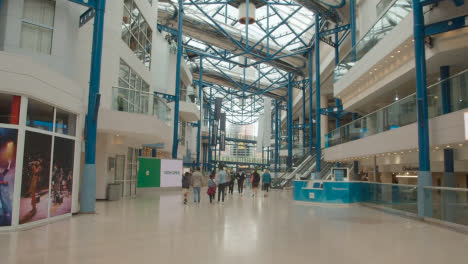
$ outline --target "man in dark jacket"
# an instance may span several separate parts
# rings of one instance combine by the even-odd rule
[[[240,172],[242,173],[237,173],[236,175],[238,186],[238,190],[239,194],[242,194],[243,192],[244,181],[246,177],[245,171]]]

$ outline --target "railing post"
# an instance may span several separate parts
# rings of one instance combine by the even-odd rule
[[[429,129],[427,93],[425,43],[424,44],[425,30],[423,8],[419,0],[412,0],[413,8],[414,32],[415,62],[416,75],[418,126],[419,165],[418,182],[418,216],[422,218],[431,216],[432,212],[430,196],[425,197],[424,187],[432,185],[432,177],[430,169]],[[429,203],[424,203],[426,199]]]
[[[82,183],[81,184],[82,187],[80,199],[80,212],[85,213],[95,213],[96,191],[96,151],[97,129],[97,119],[99,107],[99,102],[98,102],[100,86],[101,66],[103,39],[104,23],[104,19],[106,0],[98,0],[96,3],[94,23],[93,30],[93,39],[91,61],[90,83],[89,87],[88,104],[88,111],[86,117],[85,163],[83,169]]]

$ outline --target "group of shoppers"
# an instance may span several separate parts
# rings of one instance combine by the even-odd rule
[[[217,174],[214,169],[209,176],[207,193],[211,203],[215,201],[216,192],[218,192],[218,202],[224,202],[226,195],[226,189],[228,189],[228,194],[233,195],[235,183],[237,179],[238,194],[243,195],[244,189],[244,183],[246,179],[250,179],[248,181],[252,187],[252,197],[256,197],[258,194],[258,190],[261,180],[263,184],[262,189],[268,193],[271,182],[271,175],[268,169],[265,170],[261,178],[256,168],[251,174],[245,171],[235,172],[233,169],[229,170],[222,165],[220,165]],[[193,173],[186,172],[182,178],[182,185],[184,197],[184,204],[188,203],[187,202],[188,191],[191,185],[192,186],[194,195],[194,203],[200,203],[200,193],[203,182],[203,176],[198,166]]]

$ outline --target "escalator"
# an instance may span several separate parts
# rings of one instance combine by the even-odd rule
[[[283,176],[278,178],[273,181],[272,188],[279,189],[287,188],[291,186],[294,180],[310,180],[313,172],[315,172],[316,168],[316,155],[314,154],[304,159],[304,160],[293,172],[284,174]],[[322,153],[321,162],[321,169],[318,180],[332,180],[332,168],[336,167],[336,163],[332,162],[326,162]],[[349,169],[349,171],[352,171],[353,166],[352,162],[351,164],[346,163],[339,166],[344,167]]]

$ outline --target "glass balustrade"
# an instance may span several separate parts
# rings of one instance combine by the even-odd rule
[[[330,147],[366,137],[414,123],[417,121],[417,113],[416,94],[412,94],[396,102],[366,116],[362,117],[332,131],[325,136],[326,147]],[[429,118],[431,118],[442,115],[442,105],[441,86],[443,82],[448,82],[450,86],[450,90],[451,112],[460,110],[468,107],[468,69],[462,72],[453,76],[448,79],[429,86],[427,91],[428,95],[428,106]]]
[[[393,184],[379,183],[363,182],[361,193],[361,201],[365,203],[369,203],[374,204],[378,206],[388,208],[413,214],[417,215],[417,186],[413,185]]]
[[[361,59],[374,47],[410,13],[412,9],[411,4],[411,0],[395,0],[391,6],[386,8],[386,11],[374,25],[358,42],[347,54],[334,69],[334,77],[335,83],[343,76]]]
[[[171,124],[172,116],[171,110],[164,99],[158,97],[151,93],[136,90],[125,88],[117,87],[113,87],[113,100],[112,109],[115,110],[125,112],[141,114],[156,116],[162,121],[169,125]]]
[[[434,187],[424,187],[426,216],[432,218],[439,220],[468,226],[468,189],[458,188]]]

